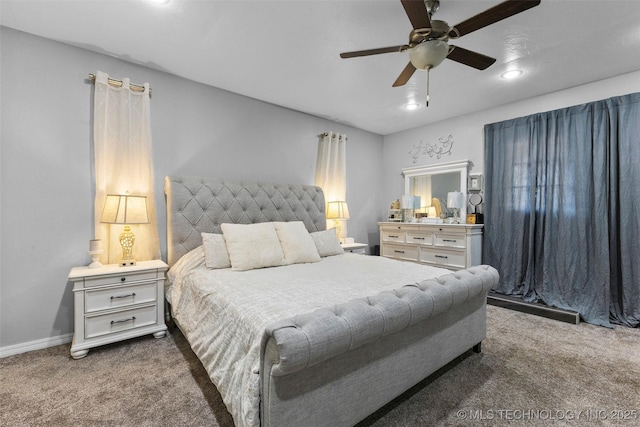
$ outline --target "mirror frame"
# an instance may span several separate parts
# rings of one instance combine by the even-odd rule
[[[404,194],[410,194],[411,186],[411,178],[426,175],[435,175],[447,173],[460,173],[460,187],[459,191],[464,194],[465,202],[460,212],[461,223],[466,223],[468,189],[467,186],[467,182],[469,167],[471,163],[468,159],[461,161],[457,161],[441,163],[430,165],[406,168],[401,171],[405,181]]]

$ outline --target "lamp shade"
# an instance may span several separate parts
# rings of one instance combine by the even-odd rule
[[[411,195],[403,195],[401,198],[401,208],[404,209],[413,209],[414,207],[414,197]]]
[[[146,196],[116,195],[107,195],[101,219],[101,223],[120,224],[142,224],[149,223],[146,201]]]
[[[464,196],[462,192],[449,192],[447,195],[447,207],[450,208],[454,208],[458,209],[462,208],[463,204]]]
[[[348,207],[346,201],[332,201],[327,203],[327,210],[326,219],[349,219],[349,212]]]

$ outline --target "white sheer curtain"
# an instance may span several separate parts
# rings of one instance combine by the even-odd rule
[[[95,82],[94,113],[94,141],[96,188],[95,207],[95,238],[102,240],[103,252],[100,261],[104,263],[118,263],[122,257],[122,251],[118,237],[125,226],[104,224],[100,222],[107,194],[125,194],[146,196],[149,224],[131,225],[131,230],[135,235],[133,254],[136,260],[160,259],[160,252],[153,185],[154,181],[151,142],[149,84],[145,83],[143,92],[131,91],[129,79],[124,78],[122,87],[111,86],[108,82],[109,77],[106,73],[97,71]]]
[[[328,132],[319,135],[315,180],[315,184],[323,189],[326,203],[333,201],[346,201],[346,145],[347,137],[338,133]],[[345,237],[346,233],[346,223],[342,225],[341,230],[343,235],[337,237]],[[333,221],[329,221],[326,226],[330,228],[333,226]]]

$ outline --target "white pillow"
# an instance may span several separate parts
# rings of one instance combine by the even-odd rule
[[[341,246],[337,237],[335,228],[328,229],[328,230],[310,233],[311,237],[312,237],[317,248],[318,252],[321,257],[344,254],[344,250]]]
[[[286,265],[300,263],[308,263],[319,262],[321,259],[313,239],[307,230],[303,222],[298,221],[292,222],[275,222],[273,223],[281,245],[282,247]]]
[[[234,270],[241,271],[260,268],[284,265],[284,254],[273,223],[269,222],[264,223],[248,224],[237,224],[223,223],[221,226],[226,243],[232,268]]]
[[[231,267],[231,263],[227,249],[225,240],[222,234],[206,233],[201,233],[203,243],[205,263],[208,269],[218,269]]]

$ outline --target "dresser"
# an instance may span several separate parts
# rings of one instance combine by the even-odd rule
[[[86,356],[90,348],[152,333],[157,338],[165,337],[167,329],[164,320],[164,277],[168,267],[161,259],[152,261],[138,261],[136,266],[121,267],[116,264],[95,268],[79,267],[71,269],[68,279],[73,284],[74,300],[74,336],[70,352],[74,360]]]
[[[482,242],[483,224],[432,224],[380,222],[379,226],[380,234],[380,256],[422,263],[454,270],[466,268],[482,263]]]

